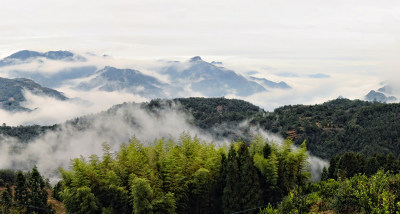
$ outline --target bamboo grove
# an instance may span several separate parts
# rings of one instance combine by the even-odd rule
[[[177,140],[156,139],[153,143],[144,143],[135,138],[131,139],[129,143],[123,145],[117,153],[111,153],[108,145],[104,143],[104,153],[101,158],[94,155],[87,159],[81,158],[73,160],[71,170],[61,170],[62,179],[54,189],[56,195],[64,204],[68,213],[230,213],[248,209],[252,209],[249,213],[257,213],[261,209],[253,209],[267,204],[279,201],[291,191],[304,184],[308,181],[310,175],[307,171],[307,160],[306,149],[304,144],[298,149],[294,149],[291,141],[286,141],[281,145],[269,142],[260,137],[255,137],[249,146],[241,142],[233,142],[229,147],[217,145],[211,142],[205,142],[196,137],[192,138],[189,134],[184,134]]]

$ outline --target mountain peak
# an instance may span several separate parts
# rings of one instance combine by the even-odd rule
[[[68,58],[71,58],[75,55],[71,52],[67,51],[63,51],[59,50],[61,51],[49,51],[43,54],[44,57],[55,60],[60,60]]]
[[[9,78],[0,78],[0,109],[11,111],[31,111],[31,109],[26,108],[20,105],[21,102],[26,101],[24,90],[27,90],[34,94],[39,96],[43,96],[52,97],[58,100],[65,100],[69,99],[60,92],[49,88],[43,87],[37,83],[29,79],[23,78],[7,79]]]
[[[42,55],[41,53],[34,51],[26,50],[23,50],[19,51],[5,58],[10,59],[14,59],[25,60],[32,57],[38,57]]]
[[[194,56],[196,57],[192,57],[190,60],[190,62],[194,62],[203,61],[201,57],[199,56]]]
[[[384,103],[388,102],[392,102],[397,100],[397,98],[393,96],[387,96],[383,93],[375,91],[376,90],[371,90],[366,96],[365,94],[365,98],[367,101],[380,102]]]
[[[69,51],[53,51],[43,52],[45,53],[35,51],[25,50],[21,50],[1,60],[0,61],[0,66],[4,66],[9,65],[25,63],[29,62],[31,59],[35,59],[39,57],[42,57],[53,60],[74,61],[86,61],[86,58],[82,56],[78,55],[75,54]]]

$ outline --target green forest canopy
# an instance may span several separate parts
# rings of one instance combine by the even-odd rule
[[[316,105],[291,105],[278,108],[271,112],[266,112],[262,109],[246,101],[234,99],[216,98],[179,98],[171,100],[163,100],[157,99],[150,102],[141,104],[142,108],[152,111],[173,106],[179,102],[178,109],[193,115],[192,124],[215,135],[215,137],[226,137],[236,140],[241,139],[248,143],[251,139],[251,135],[245,132],[244,134],[235,132],[234,126],[247,119],[250,125],[256,125],[290,139],[298,146],[305,140],[308,146],[308,150],[314,155],[323,158],[328,159],[337,154],[341,155],[347,152],[360,152],[368,156],[372,156],[376,153],[384,153],[393,152],[396,158],[400,153],[400,104],[387,104],[344,99],[338,99]],[[47,131],[62,127],[58,125],[50,126],[27,126],[9,127],[4,124],[0,129],[0,134],[15,137],[26,142],[42,134]],[[79,125],[76,121],[85,121],[82,117],[68,122],[74,124]],[[228,124],[228,128],[220,129],[216,128]],[[123,106],[123,104],[111,108],[115,109]]]
[[[72,170],[61,170],[62,180],[56,193],[62,200],[69,213],[133,213],[188,213],[228,213],[256,207],[272,202],[280,201],[283,197],[298,186],[303,185],[308,181],[310,175],[308,171],[307,158],[305,144],[299,149],[293,149],[291,141],[287,141],[282,145],[271,143],[260,137],[255,138],[249,146],[239,142],[233,142],[229,148],[219,148],[210,142],[205,142],[196,137],[192,138],[187,134],[183,134],[178,140],[156,139],[153,143],[145,144],[134,138],[127,144],[123,145],[117,153],[111,153],[108,146],[104,144],[104,153],[101,159],[94,155],[86,159],[81,158],[72,160]]]

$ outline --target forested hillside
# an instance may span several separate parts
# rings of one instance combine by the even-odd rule
[[[46,212],[89,213],[232,213],[237,212],[256,213],[395,213],[400,210],[400,175],[400,166],[398,140],[400,105],[376,103],[338,99],[318,105],[301,105],[280,107],[273,112],[267,112],[245,101],[221,98],[182,98],[171,100],[154,100],[148,103],[123,103],[101,113],[77,118],[66,123],[78,130],[90,129],[94,118],[101,116],[111,119],[117,114],[123,114],[121,118],[134,126],[136,117],[123,111],[135,106],[157,118],[168,109],[186,113],[189,123],[218,138],[237,139],[231,145],[220,145],[183,133],[179,139],[163,138],[149,142],[141,141],[133,137],[127,144],[123,144],[118,151],[112,151],[109,145],[105,142],[102,156],[93,155],[72,160],[70,168],[60,169],[61,181],[51,189],[35,168],[30,173],[20,173],[10,170],[0,170],[1,209],[3,213],[31,213],[35,210]],[[4,124],[0,129],[3,136],[12,136],[26,143],[49,130],[63,129],[63,125],[47,126],[29,126],[9,127]],[[306,144],[312,154],[330,159],[330,167],[322,169],[321,182],[311,182],[308,168]],[[252,136],[249,126],[258,126],[288,138],[281,145],[258,136]],[[292,140],[300,146],[294,150]],[[21,200],[18,188],[25,196]]]
[[[143,107],[152,111],[159,109],[173,107],[190,115],[189,121],[190,123],[206,132],[212,134],[217,139],[221,139],[240,140],[249,143],[252,137],[249,131],[250,126],[254,126],[258,125],[260,121],[264,120],[266,113],[264,110],[246,101],[236,99],[216,98],[178,98],[171,100],[152,100],[151,102],[142,104]],[[244,127],[239,125],[244,122],[249,122]]]
[[[328,159],[334,155],[352,151],[359,152],[371,157],[374,153],[387,153],[391,152],[397,157],[400,153],[400,104],[386,104],[373,102],[366,102],[358,100],[338,99],[321,104],[308,106],[303,105],[287,106],[276,109],[273,113],[268,115],[262,124],[266,129],[280,133],[283,137],[292,139],[297,145],[306,140],[310,152],[317,156]]]
[[[34,125],[26,126],[16,126],[18,127],[7,126],[4,122],[3,124],[0,128],[0,137],[2,136],[1,135],[10,137],[14,137],[22,142],[28,142],[34,139],[47,131],[51,130],[55,130],[58,126],[59,125],[47,126]]]
[[[192,137],[187,133],[182,133],[179,139],[156,139],[152,142],[142,142],[133,137],[127,144],[122,144],[118,151],[111,151],[110,146],[104,142],[102,156],[92,155],[71,160],[71,169],[60,169],[61,179],[53,188],[51,195],[45,190],[49,190],[49,185],[34,166],[31,172],[24,173],[11,170],[0,170],[0,209],[2,213],[52,213],[58,206],[54,199],[61,201],[68,213],[229,213],[249,209],[256,214],[260,209],[252,209],[266,204],[280,202],[285,195],[308,182],[310,177],[305,144],[299,149],[293,149],[292,142],[288,140],[280,145],[269,141],[260,137],[256,137],[247,145],[242,142],[234,142],[222,147],[196,137]]]
[[[329,169],[323,168],[321,182],[308,183],[293,191],[284,198],[283,201],[272,205],[268,205],[261,213],[345,213],[398,213],[400,209],[400,199],[399,195],[400,189],[400,160],[394,158],[393,154],[375,154],[374,156],[366,158],[363,154],[350,152],[343,155],[331,158]]]
[[[52,189],[35,167],[31,172],[23,173],[10,170],[0,170],[0,209],[2,213],[75,213],[133,213],[138,214],[147,213],[290,213],[397,213],[400,209],[400,160],[396,160],[392,154],[387,155],[379,154],[367,158],[361,153],[346,153],[341,156],[336,156],[331,159],[329,168],[322,169],[322,179],[318,182],[310,182],[305,143],[298,149],[293,149],[290,139],[279,145],[257,136],[247,145],[242,142],[234,142],[228,146],[220,147],[184,133],[178,140],[166,139],[156,139],[151,143],[144,143],[133,137],[129,143],[121,146],[119,151],[112,152],[108,144],[103,144],[103,156],[92,155],[71,160],[71,169],[60,169],[61,179]]]
[[[275,109],[274,112],[266,112],[258,107],[244,101],[232,99],[218,98],[181,98],[166,102],[159,100],[152,100],[147,107],[161,107],[163,103],[179,102],[187,112],[192,114],[194,118],[193,123],[198,126],[219,136],[228,136],[248,142],[249,138],[246,132],[235,132],[234,127],[244,120],[248,121],[249,125],[257,125],[272,132],[280,134],[284,138],[289,138],[299,145],[305,140],[311,153],[316,156],[328,159],[336,154],[340,155],[350,151],[359,152],[371,157],[374,153],[387,153],[391,152],[397,157],[400,153],[400,104],[388,104],[373,102],[367,102],[358,100],[338,99],[316,105],[302,105],[286,106]],[[230,124],[230,129],[223,129],[221,124]]]
[[[293,140],[295,144],[299,145],[305,140],[311,153],[316,156],[328,159],[337,154],[341,155],[347,152],[360,152],[370,157],[376,153],[387,153],[392,152],[396,158],[400,153],[400,104],[387,104],[357,100],[339,99],[316,105],[302,105],[286,106],[278,108],[273,112],[266,112],[262,109],[248,102],[236,99],[214,98],[179,98],[171,100],[163,100],[157,99],[143,104],[128,103],[117,105],[105,112],[78,118],[67,122],[82,129],[91,125],[90,121],[97,116],[107,114],[111,116],[120,108],[138,105],[142,108],[152,112],[157,116],[157,111],[164,108],[174,108],[187,114],[190,123],[219,139],[224,138],[243,141],[249,143],[252,137],[248,130],[252,126],[257,126]],[[53,130],[59,125],[44,127],[36,126],[0,127],[0,131],[3,135],[16,137],[26,142],[48,130]],[[134,123],[135,119],[127,115],[126,119]],[[244,121],[248,121],[244,126],[239,125]]]

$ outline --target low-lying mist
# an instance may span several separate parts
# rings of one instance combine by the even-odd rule
[[[177,139],[184,131],[194,136],[196,135],[207,142],[214,142],[219,145],[229,144],[232,139],[217,138],[212,134],[199,129],[190,123],[191,115],[182,112],[177,105],[152,111],[142,108],[140,104],[130,103],[124,103],[101,113],[75,119],[62,124],[56,131],[49,131],[30,142],[26,143],[18,142],[18,140],[13,138],[2,136],[0,139],[0,168],[7,168],[25,170],[29,170],[36,164],[40,172],[54,184],[59,178],[59,166],[65,169],[69,168],[71,159],[93,155],[101,156],[103,151],[102,143],[106,143],[110,145],[112,151],[117,151],[122,144],[128,142],[133,136],[145,143],[154,141],[155,138],[170,138]],[[279,143],[283,141],[281,137],[270,133],[258,127],[250,127],[248,123],[245,121],[234,127],[228,124],[224,124],[214,129],[220,129],[229,128],[238,133],[254,135],[260,135],[269,141]],[[316,157],[309,155],[310,169],[313,176],[313,180],[318,180],[322,167],[327,166],[327,162]]]
[[[311,173],[311,177],[312,181],[316,181],[320,180],[323,167],[324,167],[328,168],[329,164],[329,162],[328,161],[315,156],[307,152],[309,165],[309,170]],[[265,139],[272,142],[281,144],[285,140],[280,136],[269,132],[263,129],[258,126],[254,127],[250,127],[250,133],[256,134],[261,136]],[[294,149],[297,149],[296,145],[295,147],[294,145]]]
[[[191,125],[186,120],[187,116],[173,108],[161,110],[155,114],[143,109],[137,104],[130,104],[117,109],[111,114],[104,112],[99,114],[86,117],[80,120],[86,120],[85,125],[68,122],[63,124],[55,131],[49,131],[33,141],[26,144],[19,142],[15,139],[9,138],[3,136],[0,145],[1,157],[0,168],[7,168],[27,170],[37,165],[40,171],[47,177],[57,180],[59,167],[68,168],[71,158],[87,157],[93,154],[101,156],[102,152],[102,144],[105,142],[109,144],[112,150],[116,151],[123,142],[127,143],[130,138],[134,136],[144,142],[151,142],[156,138],[167,137],[178,137],[184,131],[200,136],[206,140],[212,140],[212,138]]]

